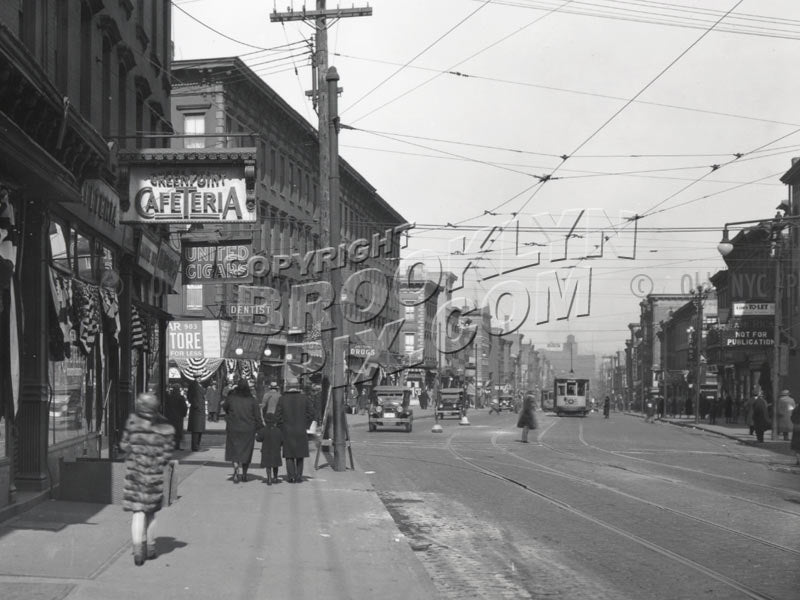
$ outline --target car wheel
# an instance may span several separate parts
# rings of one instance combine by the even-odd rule
[[[368,429],[371,433],[372,432],[376,431],[377,426],[373,423],[369,423],[368,425]]]
[[[411,433],[412,431],[412,425],[413,424],[410,423],[406,424],[406,431],[407,433]]]

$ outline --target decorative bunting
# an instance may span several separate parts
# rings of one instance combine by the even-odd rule
[[[87,356],[91,353],[97,337],[101,330],[101,302],[98,287],[75,279],[72,282],[72,302],[75,321],[78,326],[78,338],[79,344]]]
[[[181,373],[185,378],[195,380],[202,382],[208,379],[214,375],[222,363],[224,359],[179,359],[175,361]]]
[[[136,307],[132,305],[131,308],[131,344],[132,348],[139,348],[143,347],[144,341],[144,337],[141,319],[138,311]]]
[[[114,338],[118,343],[119,339],[120,324],[119,313],[119,304],[116,292],[104,287],[99,290],[102,303],[103,314],[109,322],[113,323],[113,334]]]

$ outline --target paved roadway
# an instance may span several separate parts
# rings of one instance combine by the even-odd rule
[[[521,444],[514,413],[495,415],[473,410],[469,413],[470,426],[460,426],[458,420],[443,420],[443,433],[431,433],[432,417],[417,418],[413,433],[385,430],[369,433],[362,421],[350,426],[358,469],[368,472],[374,486],[444,598],[561,598],[598,600],[800,598],[800,474],[793,457],[698,430],[661,423],[647,424],[640,417],[613,412],[609,420],[596,413],[584,418],[560,418],[538,411],[539,429],[531,433],[531,444]]]

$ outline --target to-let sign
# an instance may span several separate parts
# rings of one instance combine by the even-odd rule
[[[182,168],[139,166],[131,166],[129,189],[130,207],[121,216],[120,223],[188,223],[207,222],[230,223],[257,222],[256,205],[248,207],[244,167],[228,166],[199,166],[192,168]]]
[[[775,313],[775,302],[764,302],[760,303],[754,302],[734,302],[732,305],[732,313],[734,317],[745,316],[773,316]]]

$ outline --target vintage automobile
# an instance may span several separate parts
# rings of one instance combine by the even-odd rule
[[[411,390],[403,386],[375,386],[369,408],[368,427],[369,432],[377,431],[378,426],[387,427],[403,427],[406,432],[411,432],[413,425],[413,411],[410,407]]]
[[[465,405],[466,400],[463,388],[443,388],[439,390],[439,396],[435,410],[438,419],[442,419],[447,416],[454,416],[458,418],[464,416],[466,408]]]
[[[505,410],[509,411],[518,412],[518,407],[515,399],[513,395],[509,394],[502,394],[499,396],[497,408],[498,412]]]

